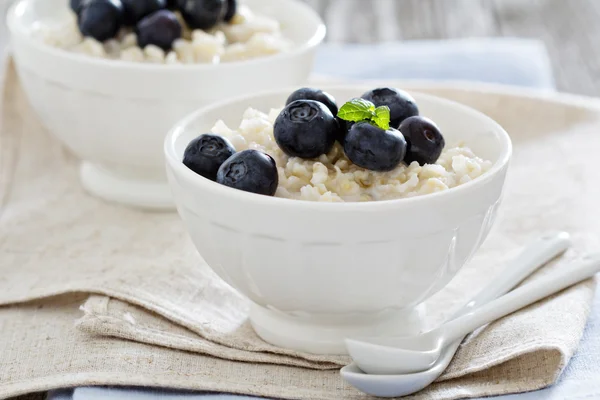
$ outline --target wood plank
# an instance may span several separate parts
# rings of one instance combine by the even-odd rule
[[[370,43],[397,40],[503,36],[537,38],[543,40],[549,51],[559,89],[566,91],[591,95],[600,95],[600,48],[595,44],[600,43],[600,1],[594,0],[381,0],[305,0],[322,15],[328,26],[328,41],[342,43]]]
[[[513,1],[503,0],[495,0],[495,11],[500,22],[501,35],[538,38],[544,41],[549,51],[559,88],[568,91],[591,95],[600,95],[600,83],[598,79],[600,57],[598,43],[600,43],[600,25],[598,21],[600,14],[600,7],[596,0],[577,0],[573,1],[555,0],[530,0],[522,10]]]

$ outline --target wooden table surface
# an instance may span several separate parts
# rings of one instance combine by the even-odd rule
[[[303,0],[320,12],[328,27],[328,41],[339,43],[370,43],[383,41],[477,37],[523,37],[541,39],[546,45],[552,61],[558,88],[563,91],[596,96],[600,96],[600,0]],[[21,396],[18,400],[42,400],[44,395]]]
[[[600,0],[303,0],[319,11],[328,26],[328,42],[340,42],[367,43],[411,39],[432,39],[478,37],[522,37],[539,39],[545,42],[552,61],[555,77],[559,90],[587,95],[600,96]]]

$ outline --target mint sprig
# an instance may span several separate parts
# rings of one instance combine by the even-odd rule
[[[353,122],[357,122],[362,121],[366,119],[370,119],[374,115],[376,110],[375,105],[371,102],[360,98],[356,98],[344,104],[340,109],[337,116],[344,120]]]
[[[382,129],[389,130],[390,118],[391,120],[389,107],[385,106],[376,107],[372,102],[359,98],[355,98],[346,103],[340,108],[337,116],[343,120],[353,122],[368,122]]]
[[[388,106],[380,106],[375,109],[375,116],[371,120],[376,123],[379,127],[385,130],[388,130],[390,126],[391,115],[390,114],[390,110]]]

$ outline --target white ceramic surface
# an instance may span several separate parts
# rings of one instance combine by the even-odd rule
[[[524,251],[519,254],[500,274],[485,287],[470,301],[453,315],[450,320],[454,319],[466,314],[511,290],[538,269],[554,258],[565,252],[571,245],[570,235],[566,231],[547,234],[526,246]],[[454,356],[463,338],[445,346],[441,355],[430,368],[417,372],[393,375],[386,375],[368,374],[361,370],[356,362],[342,368],[340,372],[343,379],[358,389],[368,394],[380,397],[396,397],[409,395],[422,390],[435,381],[447,368]],[[400,363],[411,362],[415,360],[395,359],[394,361]],[[376,358],[372,362],[379,366]]]
[[[407,337],[381,338],[369,346],[364,346],[353,350],[369,351],[371,361],[377,360],[377,366],[373,362],[365,364],[355,363],[360,370],[370,374],[377,374],[381,376],[399,374],[408,374],[419,372],[411,368],[406,369],[401,367],[411,365],[399,360],[413,360],[415,365],[427,365],[424,359],[433,359],[437,360],[445,345],[449,345],[478,328],[521,309],[545,298],[592,277],[600,271],[600,252],[586,256],[581,260],[573,265],[558,271],[554,271],[503,296],[486,304],[467,314],[448,322],[436,329],[419,335]],[[360,355],[360,359],[365,359],[364,355]],[[427,367],[434,365],[435,361]]]
[[[346,353],[343,338],[360,333],[367,336],[397,333],[414,333],[421,328],[415,315],[415,306],[445,286],[482,243],[493,223],[500,200],[511,151],[510,139],[504,130],[490,118],[463,105],[427,95],[413,93],[423,114],[437,121],[449,143],[463,139],[479,155],[492,161],[494,166],[488,173],[469,183],[447,191],[415,198],[367,203],[318,203],[261,196],[228,188],[200,177],[181,163],[183,152],[188,142],[200,133],[210,130],[216,120],[221,119],[232,125],[238,124],[245,109],[249,106],[264,110],[283,105],[292,88],[227,101],[202,109],[183,120],[170,132],[165,142],[167,173],[178,210],[199,252],[220,277],[255,303],[251,319],[259,335],[277,345],[317,353]],[[364,86],[324,87],[340,101],[345,101],[370,88]],[[304,327],[303,337],[299,338],[298,326]],[[324,331],[328,332],[326,339],[320,334]]]
[[[69,12],[66,0],[18,0],[9,11],[7,22],[11,35],[12,47],[18,73],[31,104],[49,130],[86,163],[81,173],[84,186],[91,192],[106,199],[137,206],[152,208],[174,208],[165,178],[162,145],[166,134],[176,121],[201,106],[229,97],[304,83],[310,73],[316,48],[324,38],[325,28],[320,18],[311,8],[297,0],[244,0],[252,9],[281,21],[283,33],[296,44],[294,51],[252,60],[214,65],[152,65],[100,59],[71,53],[45,45],[31,36],[31,29],[37,24],[59,20]]]

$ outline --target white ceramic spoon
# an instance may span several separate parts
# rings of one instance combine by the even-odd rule
[[[571,243],[568,233],[564,232],[547,234],[525,247],[525,249],[516,259],[512,261],[499,277],[482,290],[468,303],[454,314],[453,319],[465,314],[475,308],[508,292],[536,270],[568,249]],[[341,375],[347,382],[366,393],[381,397],[391,397],[404,396],[420,391],[436,380],[444,371],[450,363],[462,340],[461,338],[445,348],[441,356],[432,368],[416,373],[400,375],[369,375],[360,370],[356,364],[351,364],[341,369]]]
[[[413,337],[400,337],[378,338],[370,342],[349,341],[348,346],[351,355],[360,369],[370,374],[392,374],[411,373],[425,370],[431,367],[437,361],[444,347],[456,341],[480,327],[512,313],[593,276],[600,270],[600,252],[586,257],[574,266],[555,271],[482,306],[470,313],[448,322],[433,330]]]

